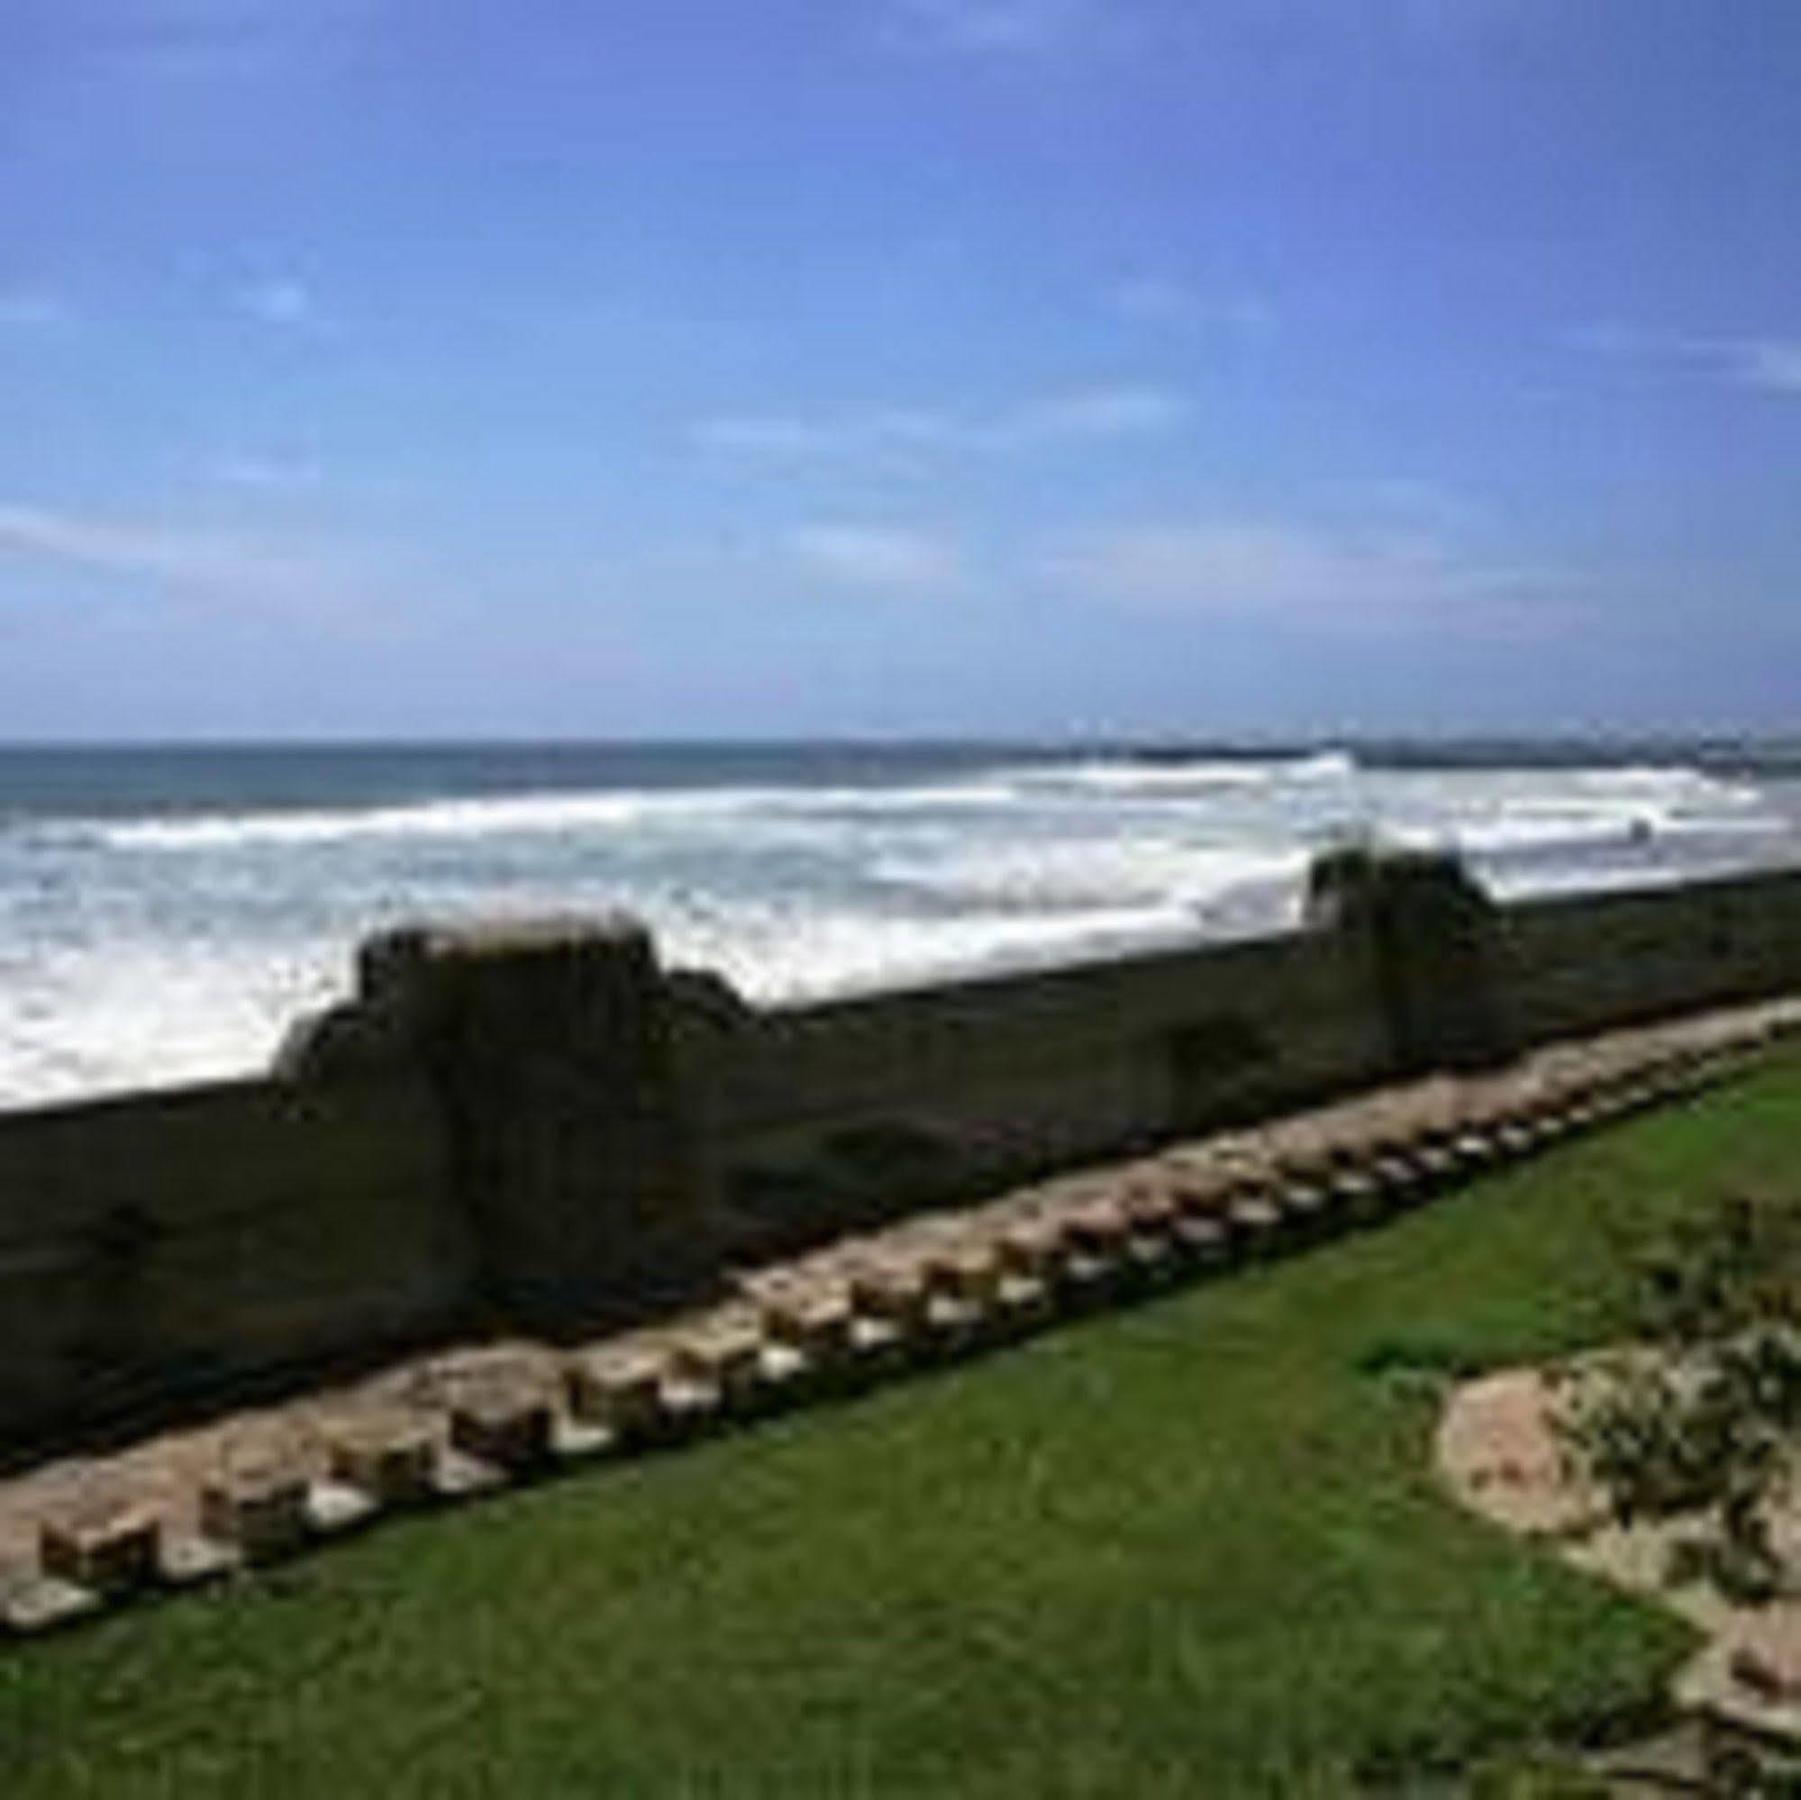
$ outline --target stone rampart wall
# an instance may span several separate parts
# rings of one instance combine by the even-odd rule
[[[1732,1000],[1801,990],[1801,872],[1494,908],[1444,859],[1349,855],[1321,864],[1308,929],[1271,938],[792,1008],[752,1009],[713,976],[662,973],[647,935],[629,921],[555,921],[496,929],[389,933],[363,948],[356,999],[299,1029],[268,1078],[0,1116],[0,1452],[78,1424],[281,1371],[483,1325],[539,1331],[669,1304],[741,1261],[1009,1181],[1430,1068],[1501,1060],[1528,1044]]]
[[[396,1077],[342,1084],[248,1081],[0,1116],[0,1445],[11,1429],[68,1424],[184,1394],[200,1395],[262,1371],[428,1335],[457,1313],[470,1282],[471,1242],[444,1201],[447,1169],[434,1105],[422,1082]]]
[[[694,994],[678,985],[679,1059],[728,1224],[740,1243],[780,1245],[1051,1166],[1142,1147],[1161,1138],[1376,1080],[1390,1064],[1384,1022],[1373,1006],[1366,948],[1347,933],[1318,932],[942,986],[795,1009],[748,1010],[711,985]]]
[[[1677,1011],[1801,986],[1801,874],[1787,872],[1701,882],[1675,887],[1534,901],[1502,909],[1497,926],[1502,984],[1523,1037],[1536,1042]]]

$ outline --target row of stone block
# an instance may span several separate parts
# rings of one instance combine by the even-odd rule
[[[559,1391],[495,1371],[460,1382],[439,1417],[362,1418],[326,1432],[325,1472],[308,1476],[276,1462],[220,1469],[199,1491],[196,1528],[177,1533],[144,1501],[99,1502],[42,1523],[38,1572],[0,1589],[0,1631],[35,1632],[150,1588],[189,1586],[342,1536],[389,1511],[466,1499],[594,1457],[678,1443],[700,1432],[1021,1336],[1098,1305],[1371,1222],[1588,1128],[1698,1090],[1801,1021],[1796,1009],[1766,1008],[1713,1026],[1644,1035],[1566,1059],[1528,1087],[1466,1097],[1447,1115],[1293,1145],[1269,1131],[1176,1148],[1120,1167],[1056,1178],[962,1212],[934,1216],[743,1279],[739,1296],[713,1312],[596,1345],[564,1360]]]

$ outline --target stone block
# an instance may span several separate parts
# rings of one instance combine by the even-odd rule
[[[1125,1279],[1129,1222],[1122,1206],[1108,1200],[1084,1204],[1064,1221],[1065,1251],[1059,1275],[1060,1286],[1073,1301],[1103,1298]]]
[[[222,1471],[203,1483],[200,1498],[200,1524],[205,1535],[237,1548],[248,1560],[263,1561],[293,1553],[303,1545],[309,1529],[306,1479],[292,1469],[273,1465],[239,1467]]]
[[[815,1386],[822,1372],[822,1363],[793,1343],[765,1338],[759,1349],[758,1382],[765,1406],[775,1409],[804,1398]],[[849,1355],[846,1346],[839,1356]]]
[[[1184,1261],[1197,1266],[1208,1266],[1226,1261],[1230,1255],[1229,1229],[1218,1215],[1197,1212],[1178,1219],[1171,1233],[1178,1254]]]
[[[758,1300],[767,1336],[823,1364],[847,1353],[853,1307],[848,1288],[835,1284],[806,1284],[797,1282],[792,1288],[761,1292]]]
[[[1141,1226],[1128,1234],[1125,1247],[1125,1262],[1127,1270],[1141,1280],[1155,1281],[1174,1275],[1179,1265],[1170,1230]]]
[[[998,1292],[1002,1269],[997,1246],[987,1240],[974,1239],[964,1242],[936,1247],[928,1251],[922,1260],[927,1284],[930,1291],[980,1309],[993,1304]]]
[[[1005,1278],[1019,1277],[1044,1283],[1054,1279],[1062,1261],[1065,1245],[1064,1233],[1054,1221],[1043,1219],[1014,1220],[1002,1227],[995,1240],[995,1251]]]
[[[673,1360],[662,1382],[662,1412],[664,1433],[674,1438],[689,1436],[716,1422],[725,1411],[725,1394],[715,1374],[701,1365],[693,1363],[677,1364]]]
[[[1136,1230],[1167,1231],[1182,1207],[1174,1188],[1161,1183],[1133,1182],[1126,1190],[1122,1198],[1129,1219]]]
[[[1050,1283],[1042,1277],[1010,1270],[1002,1273],[996,1296],[996,1314],[1000,1330],[1016,1332],[1032,1329],[1048,1320],[1054,1311]]]
[[[714,1324],[678,1334],[673,1341],[669,1367],[673,1379],[709,1385],[717,1391],[721,1405],[733,1410],[749,1408],[757,1401],[761,1374],[762,1332],[747,1321]]]
[[[1132,1226],[1131,1216],[1119,1198],[1101,1198],[1084,1202],[1068,1216],[1066,1228],[1069,1241],[1088,1253],[1116,1257],[1123,1256]]]
[[[457,1450],[519,1476],[547,1468],[552,1458],[554,1414],[550,1399],[524,1384],[500,1383],[472,1388],[453,1403],[449,1419],[449,1441]]]
[[[41,1524],[39,1535],[39,1560],[45,1574],[89,1589],[109,1599],[155,1582],[160,1570],[161,1518],[149,1504],[120,1499],[96,1501],[70,1510]]]
[[[905,1325],[895,1318],[859,1312],[853,1317],[850,1336],[851,1363],[861,1380],[906,1369],[916,1353],[915,1336],[923,1330],[917,1319]]]
[[[437,1448],[433,1431],[422,1421],[348,1423],[332,1430],[328,1438],[329,1467],[334,1481],[360,1489],[381,1506],[402,1506],[424,1502],[433,1495],[433,1464]]]
[[[1383,1196],[1392,1204],[1404,1204],[1422,1194],[1428,1184],[1425,1172],[1410,1154],[1397,1148],[1388,1148],[1377,1154],[1368,1166],[1368,1178],[1379,1187]]]
[[[1329,1191],[1332,1207],[1348,1219],[1361,1222],[1375,1218],[1386,1210],[1386,1199],[1396,1192],[1376,1176],[1372,1165],[1362,1168],[1342,1167],[1331,1176]]]
[[[1500,1159],[1499,1147],[1491,1135],[1481,1129],[1469,1129],[1461,1132],[1453,1138],[1448,1148],[1458,1168],[1462,1171],[1471,1173],[1489,1166]]]
[[[572,1361],[564,1373],[570,1407],[579,1421],[609,1431],[622,1443],[642,1442],[657,1437],[665,1422],[663,1392],[665,1357],[642,1347],[595,1351]]]
[[[1275,1203],[1288,1220],[1304,1228],[1317,1225],[1324,1219],[1329,1207],[1329,1191],[1320,1178],[1284,1178],[1274,1194]]]
[[[1464,1165],[1446,1142],[1428,1141],[1418,1146],[1413,1157],[1428,1187],[1440,1187],[1457,1179],[1463,1172]]]
[[[885,1320],[904,1330],[915,1330],[924,1324],[928,1289],[924,1271],[916,1262],[896,1258],[862,1264],[850,1275],[849,1288],[852,1305],[859,1315]]]
[[[921,1348],[941,1353],[958,1354],[974,1348],[982,1339],[992,1320],[991,1308],[940,1289],[928,1290]]]
[[[1225,1216],[1233,1233],[1249,1248],[1260,1249],[1269,1246],[1281,1233],[1284,1222],[1282,1211],[1266,1190],[1248,1189],[1232,1196]]]

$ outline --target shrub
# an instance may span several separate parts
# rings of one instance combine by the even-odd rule
[[[1571,1462],[1599,1486],[1619,1524],[1694,1516],[1697,1529],[1679,1543],[1672,1558],[1671,1579],[1706,1578],[1735,1599],[1762,1600],[1779,1590],[1785,1574],[1769,1531],[1770,1509],[1788,1488],[1801,1431],[1801,1203],[1733,1195],[1641,1253],[1632,1272],[1629,1320],[1638,1346],[1590,1364],[1569,1380],[1556,1420]]]

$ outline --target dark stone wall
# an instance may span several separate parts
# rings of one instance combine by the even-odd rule
[[[643,928],[623,919],[389,932],[363,947],[355,999],[297,1027],[269,1078],[0,1116],[0,1452],[53,1431],[452,1331],[576,1329],[662,1305],[718,1276],[729,1264],[1027,1176],[1422,1070],[1493,1062],[1522,1046],[1708,1005],[1801,989],[1801,872],[1497,908],[1446,859],[1351,852],[1325,861],[1315,876],[1307,929],[1284,936],[796,1008],[752,1009],[713,975],[663,974]]]
[[[378,1080],[308,1084],[250,1081],[0,1117],[0,1447],[23,1431],[70,1428],[170,1399],[201,1399],[264,1373],[411,1340],[447,1326],[464,1307],[474,1246],[443,1202],[447,1171],[434,1099],[422,1083],[396,1073]]]

